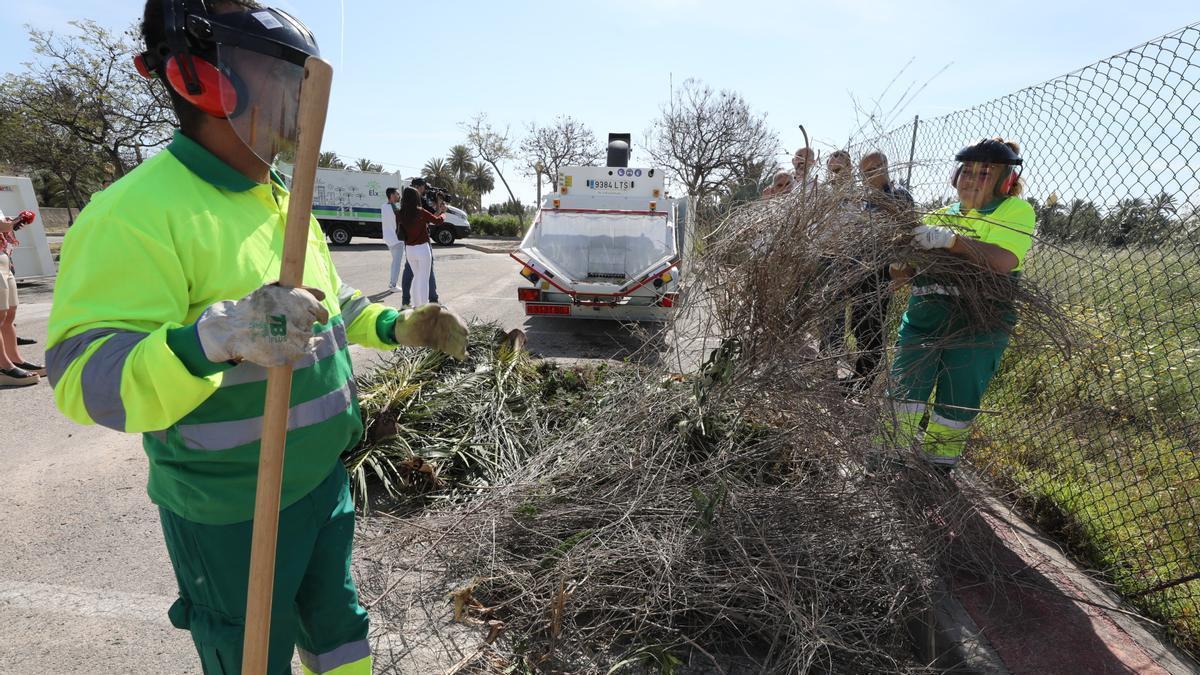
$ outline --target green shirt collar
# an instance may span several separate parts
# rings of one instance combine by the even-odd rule
[[[994,212],[1003,202],[1005,198],[1001,197],[995,199],[979,209],[974,209],[975,212],[984,215],[988,215]],[[961,202],[955,202],[948,207],[946,213],[949,215],[962,215],[962,209]]]
[[[203,180],[221,189],[236,192],[243,192],[260,185],[231,167],[204,147],[177,129],[171,142],[167,148],[181,163]],[[281,187],[285,184],[273,167],[270,172],[271,179]]]

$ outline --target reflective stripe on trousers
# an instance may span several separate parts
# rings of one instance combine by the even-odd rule
[[[298,647],[297,650],[304,675],[371,675],[372,665],[369,642],[365,639],[342,645],[333,650],[320,654],[313,654]]]

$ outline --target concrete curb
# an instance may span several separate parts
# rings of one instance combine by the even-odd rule
[[[457,244],[467,248],[489,254],[507,254],[515,250],[517,242],[513,241],[513,246],[504,248],[500,247],[492,247],[475,244],[459,240]]]

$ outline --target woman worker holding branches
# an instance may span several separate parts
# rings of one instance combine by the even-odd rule
[[[1002,302],[996,308],[1003,319],[998,329],[973,325],[963,308],[962,289],[904,266],[892,265],[892,277],[900,282],[912,280],[911,298],[900,325],[895,359],[891,368],[892,384],[888,393],[894,407],[897,445],[901,450],[920,443],[924,460],[947,473],[959,461],[983,396],[1000,363],[1016,318],[1010,303]],[[912,244],[919,249],[940,249],[996,275],[1019,276],[1035,229],[1035,211],[1020,195],[1023,187],[1018,170],[1022,163],[1017,143],[997,137],[980,141],[960,150],[954,158],[959,163],[951,180],[960,200],[926,216],[914,230]],[[922,439],[920,424],[931,396],[934,401]]]

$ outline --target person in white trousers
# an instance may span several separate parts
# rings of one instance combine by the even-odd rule
[[[391,255],[391,263],[388,290],[392,292],[397,292],[401,290],[399,285],[400,273],[403,268],[405,259],[405,243],[398,233],[399,227],[396,206],[400,199],[400,193],[398,189],[393,187],[388,187],[385,192],[387,200],[381,207],[381,221],[382,235]]]
[[[405,257],[413,272],[412,293],[413,307],[419,307],[429,303],[430,278],[432,267],[432,253],[430,245],[428,228],[430,224],[443,222],[443,217],[430,212],[422,206],[422,197],[427,185],[422,178],[413,178],[410,187],[405,187],[401,195],[398,219],[405,238]]]

